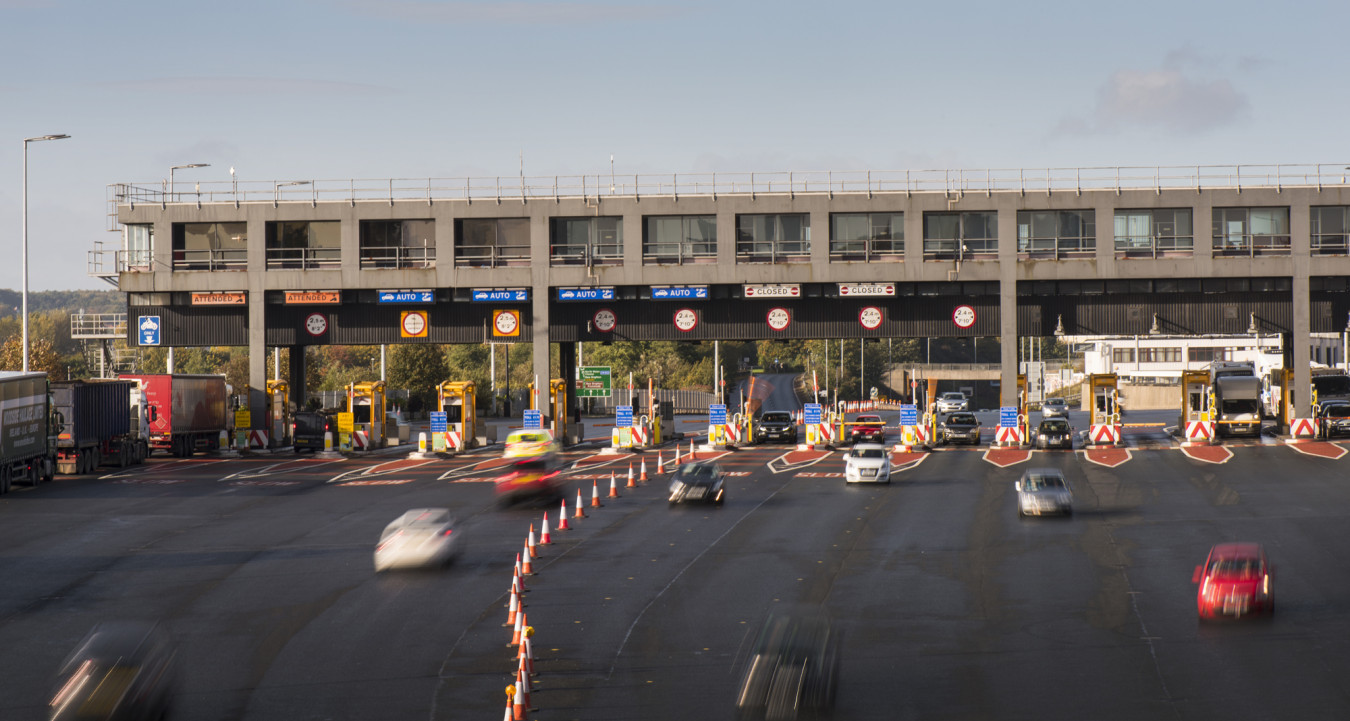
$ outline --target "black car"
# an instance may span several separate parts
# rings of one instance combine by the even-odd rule
[[[938,439],[942,444],[962,442],[977,446],[980,442],[980,422],[973,412],[957,412],[950,414],[940,422],[937,433]]]
[[[1036,447],[1046,449],[1055,448],[1073,450],[1073,429],[1065,418],[1054,418],[1041,421],[1035,432],[1034,443]]]
[[[797,425],[791,413],[783,411],[772,411],[763,413],[756,426],[754,439],[756,443],[763,443],[771,440],[792,443],[797,443]]]
[[[736,705],[741,717],[760,717],[768,719],[790,719],[829,712],[833,706],[837,684],[839,634],[827,619],[814,615],[777,615],[769,618],[759,636],[748,662],[737,697]]]
[[[323,450],[325,446],[325,432],[332,432],[336,444],[336,424],[332,416],[316,411],[299,411],[294,414],[292,422],[292,444],[296,453],[304,449],[309,449],[317,451]]]
[[[167,717],[174,679],[175,648],[167,632],[156,623],[123,621],[98,624],[80,643],[60,667],[49,706],[49,718],[54,720],[77,719],[158,719]]]
[[[669,502],[673,504],[681,502],[695,502],[721,504],[725,501],[724,481],[725,475],[719,464],[709,461],[698,461],[681,464],[671,478]]]
[[[1350,403],[1340,402],[1330,402],[1319,409],[1318,422],[1320,436],[1324,438],[1330,438],[1336,435],[1350,433]]]

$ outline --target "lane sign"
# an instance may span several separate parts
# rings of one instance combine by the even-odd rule
[[[403,311],[401,314],[401,337],[406,338],[424,338],[428,337],[429,331],[429,325],[426,311]]]
[[[871,284],[849,283],[840,283],[838,286],[839,296],[894,296],[896,293],[895,285],[891,283],[877,283]]]
[[[629,405],[625,406],[615,406],[616,418],[616,427],[621,428],[631,428],[633,425],[633,406]]]
[[[698,325],[698,318],[697,314],[694,310],[687,308],[683,308],[674,313],[674,324],[679,331],[686,332],[690,332]]]
[[[473,289],[471,296],[471,302],[524,302],[529,300],[529,289]]]
[[[962,305],[955,308],[953,315],[953,321],[959,328],[966,329],[974,325],[977,317],[974,308],[968,305]]]
[[[324,314],[315,312],[308,315],[305,321],[305,329],[310,335],[315,337],[323,335],[328,330],[328,319]]]
[[[652,300],[673,299],[707,299],[709,295],[709,286],[651,286],[651,296]]]
[[[918,410],[917,405],[911,404],[900,405],[900,425],[905,426],[913,426],[918,425]]]
[[[380,290],[376,301],[380,304],[429,304],[434,303],[434,291],[427,290],[417,291],[402,291]]]
[[[448,429],[448,414],[443,411],[434,411],[429,413],[430,432],[435,433],[445,433]]]
[[[822,406],[818,403],[809,403],[803,405],[803,422],[808,425],[815,425],[822,423]]]
[[[512,309],[493,310],[493,335],[497,337],[518,337],[520,334],[520,311]]]
[[[603,332],[610,332],[614,330],[617,324],[617,319],[616,314],[610,309],[604,308],[597,311],[593,317],[593,327],[597,330]]]
[[[742,286],[744,298],[794,298],[800,296],[800,284],[747,284]]]
[[[776,307],[769,310],[766,316],[767,323],[772,330],[779,331],[785,330],[790,325],[791,319],[790,314],[787,309],[780,307]]]
[[[874,306],[869,306],[862,308],[859,312],[859,322],[865,329],[872,330],[879,328],[883,320],[883,314],[881,308]]]
[[[138,323],[139,345],[144,346],[159,346],[161,342],[161,317],[157,316],[139,316]]]
[[[1013,428],[1018,426],[1018,408],[1015,406],[1004,406],[1000,408],[999,423],[999,427],[1004,428]]]
[[[711,404],[709,407],[709,421],[710,425],[726,425],[727,419],[727,406],[724,404]]]
[[[529,430],[538,430],[542,429],[542,414],[540,410],[534,409],[528,409],[523,412],[523,428]]]
[[[601,287],[599,288],[557,288],[557,297],[558,301],[580,301],[615,300],[614,287]]]

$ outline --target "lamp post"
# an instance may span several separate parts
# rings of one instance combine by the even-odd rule
[[[32,142],[67,139],[70,135],[62,134],[51,134],[42,136],[24,139],[23,152],[22,228],[22,249],[21,253],[22,275],[21,303],[22,323],[22,372],[28,372],[30,367],[29,358],[28,282],[27,241],[27,166],[28,144]]]
[[[188,164],[172,166],[170,169],[169,188],[170,199],[172,200],[176,199],[176,195],[174,192],[174,172],[179,169],[185,169],[206,167],[210,167],[210,164],[202,163],[194,163],[192,164]]]

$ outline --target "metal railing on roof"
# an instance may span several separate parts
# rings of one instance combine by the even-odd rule
[[[619,175],[615,174],[459,178],[325,179],[278,181],[196,181],[180,183],[117,183],[109,186],[110,229],[116,229],[117,206],[146,204],[283,203],[433,201],[498,202],[571,198],[638,197],[713,197],[721,195],[808,194],[812,195],[943,192],[950,194],[1154,190],[1256,189],[1337,186],[1346,186],[1350,163],[1312,164],[1155,166],[1108,166],[1083,168],[799,171]]]

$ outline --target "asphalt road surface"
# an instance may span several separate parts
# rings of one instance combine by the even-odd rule
[[[555,544],[542,548],[525,599],[537,657],[532,719],[729,719],[749,640],[770,612],[788,608],[825,612],[844,633],[836,719],[1343,719],[1350,715],[1350,486],[1343,457],[1339,445],[1282,446],[1259,443],[1190,454],[1157,442],[1122,451],[991,454],[963,449],[894,458],[908,465],[889,486],[844,486],[840,454],[760,447],[731,452],[718,460],[732,474],[724,507],[669,507],[661,480],[624,489],[629,460],[645,459],[654,472],[657,451],[615,457],[570,450],[569,509],[578,489],[607,495],[612,470],[621,494],[559,532],[555,506],[496,508],[489,452],[430,462],[384,457],[331,462],[283,455],[244,459],[155,459],[147,466],[57,482],[0,496],[0,719],[43,719],[54,669],[97,621],[120,618],[161,619],[178,641],[181,675],[173,702],[174,719],[500,719],[515,665],[505,607],[514,559],[548,510]],[[1198,624],[1191,575],[1212,543],[1234,540],[1263,541],[1276,567],[1274,619]],[[374,574],[372,548],[382,526],[408,508],[448,506],[461,518],[465,555],[444,570]],[[1076,513],[1068,519],[1018,519],[1012,483],[1029,465],[1062,467],[1075,487]]]

